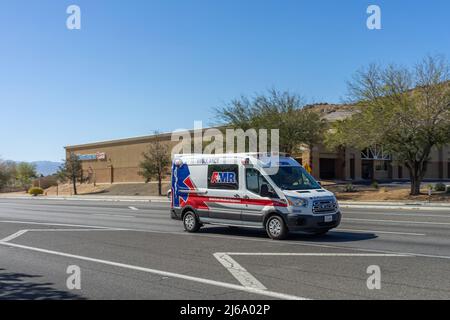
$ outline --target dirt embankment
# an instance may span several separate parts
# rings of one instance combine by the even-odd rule
[[[338,200],[363,201],[400,201],[398,200],[429,201],[450,202],[450,193],[432,191],[431,197],[428,194],[428,188],[421,189],[421,194],[416,196],[411,196],[409,187],[381,187],[377,189],[372,187],[359,186],[355,186],[356,190],[355,192],[344,192],[344,186],[325,186],[325,188],[335,193]]]
[[[114,184],[112,185],[108,184],[104,185],[82,184],[77,185],[77,189],[78,195],[120,196],[154,196],[158,195],[158,187],[157,183],[151,182],[147,184],[141,183],[119,184]],[[69,184],[62,185],[51,187],[45,190],[45,194],[48,196],[68,196],[73,195],[73,187]],[[170,186],[169,182],[163,182],[162,187],[162,193],[166,194]]]

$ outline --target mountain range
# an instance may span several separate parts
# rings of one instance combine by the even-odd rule
[[[61,162],[43,161],[32,161],[34,162],[30,162],[36,166],[36,170],[39,175],[43,174],[41,175],[47,176],[53,174],[57,172],[62,163]]]

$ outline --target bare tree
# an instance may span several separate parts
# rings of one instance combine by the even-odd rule
[[[158,137],[149,147],[148,151],[142,154],[144,159],[141,161],[140,166],[141,170],[139,174],[144,177],[147,183],[153,179],[156,178],[158,182],[158,193],[161,197],[162,193],[162,180],[164,176],[168,173],[168,167],[170,163],[170,156],[169,151],[167,145],[161,143]],[[159,133],[155,132],[155,136]]]
[[[71,152],[67,158],[65,159],[63,164],[57,174],[58,179],[62,181],[71,181],[73,187],[74,195],[77,195],[77,189],[76,185],[77,181],[81,179],[83,175],[82,165],[81,161],[78,156]]]

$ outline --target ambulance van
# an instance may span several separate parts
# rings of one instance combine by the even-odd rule
[[[189,232],[196,232],[205,224],[223,225],[233,227],[264,228],[271,239],[285,239],[289,231],[301,231],[321,235],[338,226],[341,219],[341,214],[334,194],[324,189],[299,163],[289,156],[276,156],[264,154],[224,154],[218,155],[184,154],[174,156],[172,167],[172,175],[170,196],[171,200],[171,218],[183,221],[185,230]]]

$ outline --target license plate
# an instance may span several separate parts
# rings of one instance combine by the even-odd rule
[[[329,215],[330,216],[325,216],[324,218],[324,222],[329,222],[333,221],[333,216]]]

